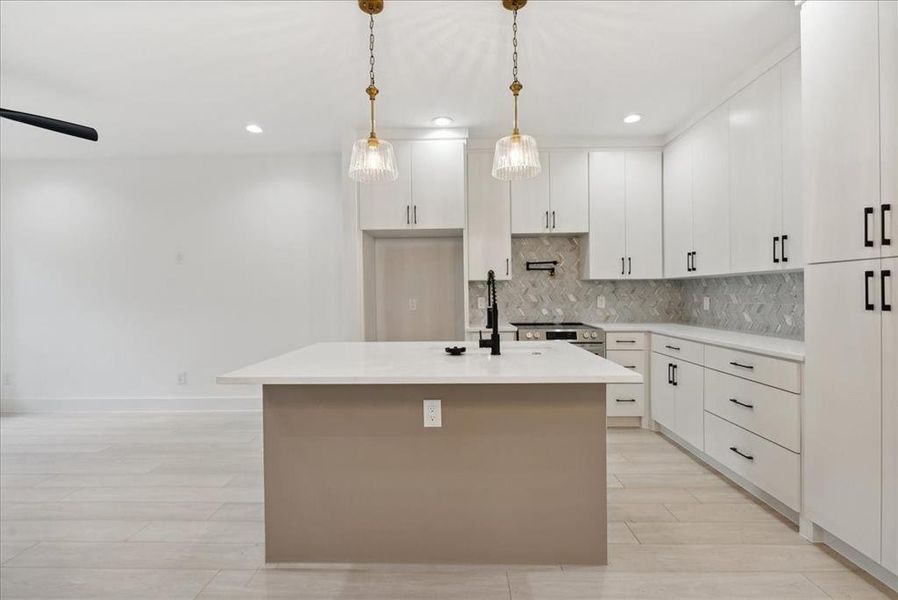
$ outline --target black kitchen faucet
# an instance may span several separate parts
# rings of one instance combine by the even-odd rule
[[[500,355],[499,317],[496,290],[495,274],[493,270],[489,270],[487,280],[487,295],[488,299],[486,327],[492,331],[488,340],[481,339],[478,345],[482,348],[489,347],[491,350],[491,355]]]

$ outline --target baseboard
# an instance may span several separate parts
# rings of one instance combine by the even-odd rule
[[[639,428],[641,424],[642,418],[630,416],[629,417],[613,416],[607,416],[606,423],[607,427],[612,428]]]
[[[163,411],[167,412],[182,411],[261,411],[261,395],[257,396],[204,396],[182,397],[129,397],[107,398],[0,398],[0,412],[7,413],[78,412],[98,412]]]

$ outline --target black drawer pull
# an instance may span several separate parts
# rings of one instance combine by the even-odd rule
[[[730,361],[729,364],[736,367],[752,370],[755,368],[753,367],[755,366],[742,364],[734,361]]]
[[[754,461],[754,457],[751,455],[746,454],[740,451],[737,447],[734,446],[729,448],[730,450],[748,460]]]
[[[870,283],[874,277],[874,271],[870,270],[865,272],[865,278],[864,285],[865,291],[864,295],[865,301],[865,310],[870,311],[875,311],[875,306],[870,300]]]
[[[891,238],[886,237],[886,225],[888,221],[886,214],[887,212],[891,212],[891,203],[881,204],[881,245],[886,246],[891,245]]]
[[[777,245],[779,244],[780,238],[779,236],[774,236],[773,239],[772,250],[773,248],[773,263],[779,263],[780,261],[777,255]]]
[[[636,340],[626,339],[621,339],[616,341],[618,342],[616,343],[636,343]]]
[[[891,276],[891,269],[885,269],[881,271],[881,311],[891,311],[893,306],[889,303],[887,303],[886,297],[886,291],[889,286],[887,281]]]
[[[636,366],[634,365],[622,365],[626,368],[631,369],[636,369]]]
[[[873,215],[874,211],[873,207],[864,207],[864,247],[874,247],[874,241],[870,239],[869,232],[869,218]]]
[[[677,351],[679,351],[682,349],[679,347],[677,347],[669,345],[665,345],[665,348]]]
[[[746,408],[753,409],[755,405],[743,403],[734,398],[730,398],[729,401],[733,403]]]
[[[616,402],[623,403],[635,403],[636,400],[633,398],[618,398],[617,397]]]

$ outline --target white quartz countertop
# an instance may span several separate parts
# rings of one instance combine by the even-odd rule
[[[343,342],[314,344],[218,377],[217,382],[223,384],[297,384],[359,384],[515,384],[538,383],[642,383],[641,375],[566,342],[552,341],[548,342],[502,342],[500,356],[491,356],[489,348],[479,349],[476,343],[442,342]],[[461,357],[445,354],[444,347],[463,344],[468,350]]]
[[[730,348],[794,361],[803,362],[805,357],[805,346],[803,341],[793,340],[724,330],[672,323],[591,323],[607,332],[649,332],[697,342]]]

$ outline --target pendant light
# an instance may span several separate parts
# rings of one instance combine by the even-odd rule
[[[375,98],[379,91],[375,85],[374,68],[375,61],[374,52],[374,15],[379,13],[383,10],[384,4],[383,0],[358,0],[358,5],[363,12],[369,15],[369,86],[365,89],[370,101],[370,132],[367,138],[363,138],[356,141],[353,146],[349,169],[349,177],[355,181],[363,183],[378,183],[396,181],[398,174],[393,146],[387,141],[379,139],[375,132]]]
[[[519,180],[533,178],[541,172],[541,168],[536,140],[531,136],[521,134],[519,130],[518,113],[518,96],[523,87],[517,77],[518,69],[517,60],[518,56],[517,47],[517,14],[519,9],[526,5],[527,0],[502,0],[503,7],[513,12],[513,81],[509,87],[513,95],[514,109],[514,119],[512,135],[501,138],[496,144],[492,170],[493,177],[502,180]]]

